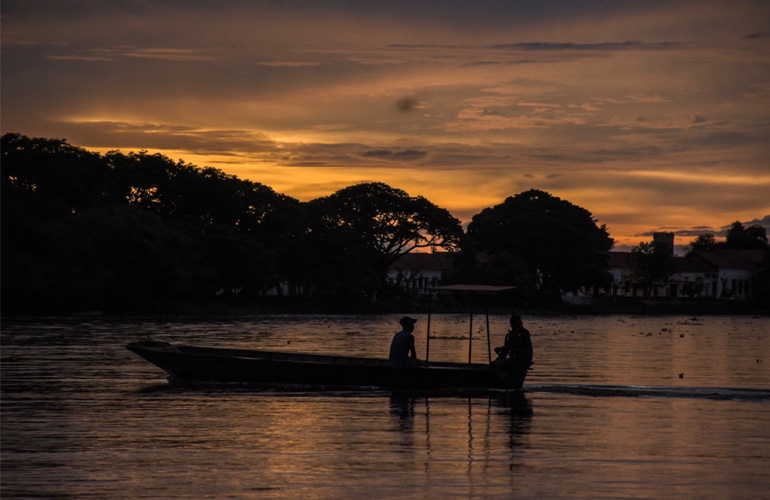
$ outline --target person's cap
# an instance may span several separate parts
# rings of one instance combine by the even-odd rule
[[[413,318],[406,316],[400,319],[399,323],[403,326],[410,325],[414,325],[417,321],[418,320]]]

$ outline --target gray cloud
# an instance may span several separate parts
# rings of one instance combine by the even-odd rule
[[[414,161],[422,159],[427,155],[426,151],[414,149],[398,150],[379,149],[375,150],[366,151],[361,155],[366,158],[376,158],[388,160],[403,161]]]
[[[426,107],[425,103],[411,96],[405,96],[400,98],[396,102],[396,107],[399,111],[406,112],[415,111],[413,110],[424,108]]]
[[[705,123],[707,122],[707,118],[705,116],[696,114],[693,118],[693,124],[700,124]]]
[[[263,135],[237,130],[203,130],[188,126],[161,124],[142,124],[119,122],[100,121],[79,123],[61,122],[52,124],[53,130],[58,131],[54,136],[64,138],[74,145],[93,148],[109,148],[131,150],[178,150],[194,152],[198,154],[236,155],[248,153],[277,150],[276,144]]]
[[[685,237],[689,238],[707,234],[712,234],[719,238],[725,238],[735,220],[718,227],[704,226],[695,226],[686,228],[668,227],[659,227],[649,231],[640,234],[640,236],[652,237],[654,233],[663,231],[672,232],[679,237]],[[744,227],[748,227],[756,225],[764,227],[769,234],[770,232],[770,215],[766,215],[762,218],[745,221],[739,221]]]

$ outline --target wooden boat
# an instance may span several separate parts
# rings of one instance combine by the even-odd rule
[[[154,341],[142,341],[128,344],[128,349],[167,372],[173,381],[192,382],[297,385],[426,389],[499,389],[520,390],[529,368],[509,363],[499,368],[486,364],[473,364],[438,362],[406,368],[395,367],[386,359],[218,348],[186,346]]]
[[[172,380],[187,382],[306,385],[320,386],[373,387],[415,389],[494,389],[521,390],[531,363],[520,364],[509,360],[492,363],[490,335],[487,335],[489,364],[471,363],[471,349],[473,334],[473,314],[471,310],[468,363],[428,362],[431,335],[427,335],[426,360],[418,366],[396,367],[388,359],[235,349],[186,346],[148,340],[129,344],[128,349],[167,372]],[[461,292],[473,294],[498,293],[512,288],[471,285],[453,285],[432,289],[437,292]],[[489,332],[489,315],[487,310],[487,332]],[[431,315],[428,311],[428,333]]]

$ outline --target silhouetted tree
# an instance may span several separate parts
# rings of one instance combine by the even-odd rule
[[[687,246],[686,251],[686,255],[690,255],[698,251],[707,251],[715,249],[719,244],[714,235],[709,233],[699,235]]]
[[[368,283],[376,288],[383,286],[388,268],[402,256],[419,248],[443,248],[450,251],[457,249],[463,234],[460,222],[446,210],[435,205],[423,197],[412,197],[402,190],[391,187],[383,183],[364,183],[345,188],[327,197],[317,199],[310,202],[309,207],[313,214],[318,217],[317,230],[323,233],[333,232],[340,251],[351,264],[364,264],[372,270],[366,274]]]
[[[156,154],[110,152],[103,156],[69,145],[64,140],[28,138],[19,134],[2,135],[2,168],[0,175],[2,211],[2,311],[55,312],[89,309],[112,311],[154,311],[178,300],[197,300],[212,297],[217,289],[238,289],[255,295],[281,280],[277,255],[294,236],[283,223],[300,203],[261,184],[242,180],[212,168],[200,168]]]
[[[63,140],[31,138],[10,132],[1,137],[2,165],[0,172],[0,193],[2,224],[2,305],[4,311],[33,312],[37,311],[62,312],[97,302],[101,295],[101,284],[106,274],[97,264],[98,253],[89,234],[83,233],[75,221],[89,211],[112,203],[108,186],[110,173],[98,155],[70,145]]]
[[[484,252],[492,255],[507,254],[517,257],[525,262],[534,287],[546,298],[556,299],[566,291],[575,291],[583,286],[609,286],[611,279],[608,267],[608,253],[614,243],[605,226],[598,226],[589,211],[539,190],[530,190],[508,198],[501,204],[485,209],[473,217],[467,232],[477,252]]]
[[[663,285],[669,281],[674,271],[674,258],[673,254],[668,247],[662,247],[653,243],[642,243],[631,248],[631,260],[632,272],[635,282],[641,284],[644,290],[644,296],[650,296],[655,287]]]
[[[752,225],[747,228],[741,223],[737,221],[732,223],[728,230],[724,241],[718,241],[713,234],[709,233],[700,235],[688,245],[686,255],[691,255],[695,252],[700,251],[708,251],[720,249],[747,249],[764,250],[769,248],[768,239],[765,228],[760,225]]]
[[[477,281],[484,284],[505,286],[518,285],[526,286],[534,281],[526,262],[520,257],[507,253],[495,253],[486,258],[482,258],[480,262],[476,265],[474,277],[468,277],[463,281]]]
[[[746,228],[739,222],[735,221],[731,226],[726,235],[726,239],[724,243],[724,248],[741,249],[765,249],[768,245],[768,240],[765,228],[759,225],[753,225]]]
[[[111,197],[110,180],[111,174],[99,155],[68,144],[65,140],[32,138],[14,133],[3,134],[0,140],[0,147],[2,151],[2,167],[0,171],[3,205],[24,205],[25,209],[33,211],[47,218],[67,217],[75,211],[114,201]]]
[[[196,283],[210,294],[220,290],[240,290],[246,295],[255,295],[278,284],[280,278],[278,253],[284,231],[275,220],[296,206],[296,200],[276,193],[270,188],[261,184],[241,179],[210,167],[201,168],[182,162],[175,162],[160,154],[109,152],[107,159],[120,180],[122,195],[131,205],[140,207],[160,215],[175,224],[184,224],[189,231],[197,235],[202,266],[209,271],[201,274]]]
[[[201,243],[199,235],[186,231],[185,227],[171,222],[152,212],[132,206],[125,205],[109,209],[88,211],[72,222],[79,235],[89,241],[94,264],[100,275],[101,281],[98,289],[101,295],[98,302],[89,305],[88,309],[100,309],[110,312],[158,312],[176,302],[190,298],[200,299],[205,292],[196,288],[200,273],[206,272],[202,266]]]

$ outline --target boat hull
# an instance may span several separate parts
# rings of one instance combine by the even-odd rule
[[[450,389],[455,388],[520,390],[529,368],[510,364],[501,369],[482,364],[440,363],[404,368],[393,367],[388,360],[382,359],[249,350],[212,348],[177,345],[162,342],[145,341],[128,344],[128,349],[162,369],[174,380],[190,382],[264,384],[398,388],[409,389]]]

